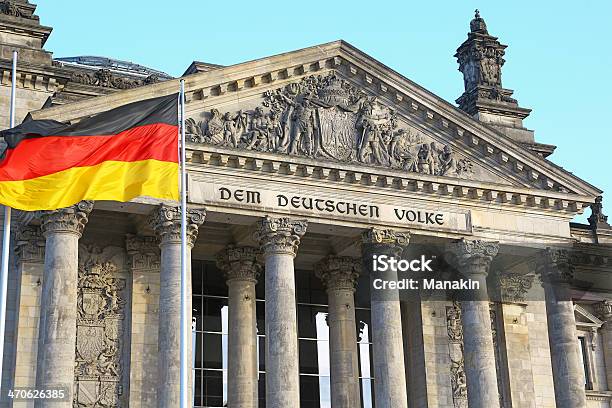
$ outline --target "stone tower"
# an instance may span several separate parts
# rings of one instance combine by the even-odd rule
[[[463,74],[465,91],[456,101],[460,109],[482,122],[492,127],[516,141],[523,144],[535,151],[546,156],[554,151],[554,146],[536,144],[534,138],[534,132],[525,128],[522,121],[530,114],[530,109],[520,107],[516,99],[512,98],[513,90],[504,88],[502,84],[502,68],[505,62],[504,58],[506,46],[500,43],[497,38],[489,34],[485,21],[476,9],[474,18],[470,23],[470,31],[467,38],[459,47],[455,55],[459,64],[459,69]]]

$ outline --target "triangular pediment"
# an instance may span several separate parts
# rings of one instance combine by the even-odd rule
[[[216,151],[238,152],[242,155],[272,155],[283,161],[306,159],[341,166],[357,166],[379,172],[389,171],[427,180],[446,181],[455,185],[474,181],[483,192],[490,186],[509,186],[517,190],[520,202],[532,192],[553,197],[552,202],[564,205],[566,199],[579,203],[578,211],[602,192],[598,189],[469,116],[452,105],[344,42],[338,41],[280,55],[186,76],[188,134],[192,143],[200,149],[208,146]],[[60,120],[73,120],[133,101],[177,92],[178,79],[32,113],[34,118],[54,118]]]
[[[577,326],[582,327],[601,327],[603,323],[600,319],[593,314],[584,307],[576,303],[574,306],[575,317]]]
[[[257,153],[264,152],[381,169],[391,169],[405,172],[524,187],[534,187],[533,183],[499,167],[497,163],[488,163],[485,154],[439,128],[425,117],[417,120],[399,104],[389,100],[387,96],[376,93],[336,69],[330,69],[310,75],[298,76],[286,81],[278,80],[261,87],[258,92],[237,99],[221,100],[212,105],[207,104],[204,110],[190,112],[186,127],[189,140],[193,143]]]

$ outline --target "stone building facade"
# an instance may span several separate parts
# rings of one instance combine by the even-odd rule
[[[611,407],[612,397],[612,271],[609,261],[612,230],[603,211],[601,191],[546,159],[555,147],[539,143],[522,122],[529,114],[502,84],[505,45],[492,36],[478,12],[456,54],[466,89],[454,106],[341,40],[227,67],[195,61],[186,71],[188,158],[188,228],[192,299],[191,382],[195,407],[467,407],[471,408],[512,407]],[[178,407],[180,223],[176,204],[143,197],[129,203],[85,202],[53,212],[15,213],[2,389],[66,386],[70,398],[62,402],[0,401],[2,407]],[[126,62],[94,57],[54,58],[43,47],[52,29],[41,25],[29,1],[0,1],[0,102],[8,107],[11,51],[20,51],[17,103],[17,120],[46,118],[72,122],[130,102],[178,92],[178,80],[158,71]],[[374,253],[408,258],[420,254],[436,260],[436,273],[448,277],[459,276],[480,282],[475,298],[463,299],[449,288],[440,299],[429,291],[377,293],[372,287],[373,278],[398,279],[398,275],[376,271],[366,259]],[[588,226],[570,221],[589,206],[591,213]],[[1,110],[2,126],[8,126],[7,109]]]

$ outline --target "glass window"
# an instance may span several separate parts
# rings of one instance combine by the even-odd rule
[[[584,385],[586,389],[592,389],[592,384],[589,371],[588,361],[586,341],[585,337],[581,336],[579,338],[581,353],[580,352],[581,361],[583,366],[585,381]]]
[[[217,269],[214,263],[194,260],[192,265],[193,299],[193,320],[194,403],[196,407],[207,408],[222,407],[227,404],[228,310],[227,289],[222,272]],[[296,271],[300,376],[300,407],[305,408],[331,408],[329,337],[329,329],[327,321],[327,294],[320,280],[310,271]],[[363,408],[373,408],[373,381],[371,367],[371,344],[368,281],[356,292],[363,297],[361,303],[356,297],[356,302],[363,306],[357,308],[356,313],[361,395]],[[259,399],[259,406],[265,408],[265,308],[263,278],[256,286],[256,314],[258,339]]]

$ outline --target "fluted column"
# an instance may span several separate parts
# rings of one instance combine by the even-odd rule
[[[258,404],[257,330],[256,325],[256,296],[255,287],[261,268],[257,261],[258,250],[251,247],[238,247],[230,246],[219,254],[217,258],[217,265],[224,271],[228,288],[229,317],[228,332],[228,408],[257,408]]]
[[[78,272],[78,243],[93,206],[92,201],[83,201],[70,207],[41,213],[41,227],[45,240],[44,274],[41,301],[41,312],[39,332],[39,347],[36,383],[38,389],[51,389],[59,387],[67,387],[68,398],[62,402],[56,402],[37,400],[35,407],[72,407],[75,360],[77,309]]]
[[[465,294],[470,300],[461,301],[461,306],[464,350],[464,361],[467,384],[468,404],[470,408],[490,408],[499,407],[499,399],[494,348],[492,334],[490,311],[486,279],[491,261],[497,254],[499,246],[497,242],[489,242],[478,240],[467,240],[463,239],[448,246],[448,251],[452,254],[454,263],[460,273],[466,278],[479,283],[479,289],[469,294]]]
[[[375,398],[377,408],[407,408],[407,395],[402,331],[401,312],[398,290],[375,290],[371,285],[371,312],[373,347],[373,355]],[[373,271],[373,255],[386,255],[400,260],[403,249],[409,242],[409,235],[391,230],[383,230],[371,228],[362,235],[362,252],[364,269],[369,271],[371,282],[378,278],[389,281],[394,281],[398,279],[397,271],[390,270],[384,271]]]
[[[586,400],[584,368],[581,361],[581,351],[578,339],[570,285],[573,278],[573,269],[569,257],[569,251],[564,249],[554,249],[548,248],[539,256],[538,270],[544,286],[549,339],[556,403],[558,408],[586,408]]]
[[[299,401],[299,367],[296,293],[294,267],[294,261],[301,238],[306,233],[307,221],[303,220],[292,220],[288,218],[273,218],[267,217],[260,221],[255,237],[259,241],[265,261],[265,290],[266,372],[266,407],[271,408],[294,408]]]
[[[163,408],[179,406],[180,398],[180,325],[181,317],[180,313],[181,295],[181,225],[179,208],[166,205],[162,205],[150,215],[150,223],[160,242],[161,255],[160,272],[159,317],[158,350],[159,355],[158,366],[159,373],[158,382],[158,407]],[[205,210],[187,210],[187,266],[188,274],[187,291],[191,295],[191,250],[196,240],[199,227],[203,222],[205,217]],[[187,304],[188,322],[191,322],[191,297],[189,294]],[[190,335],[188,341],[188,355],[191,355],[192,347]],[[191,396],[192,383],[191,378],[188,382]],[[190,368],[189,373],[190,378],[192,374]]]
[[[612,301],[608,300],[599,302],[595,306],[595,310],[598,316],[604,323],[601,328],[602,343],[603,345],[604,362],[606,370],[607,390],[612,390]]]
[[[356,282],[361,268],[361,262],[355,258],[345,257],[329,256],[319,263],[316,268],[316,274],[323,282],[328,294],[328,322],[330,335],[331,403],[333,408],[352,408],[360,406],[358,358],[357,347],[354,296]]]

